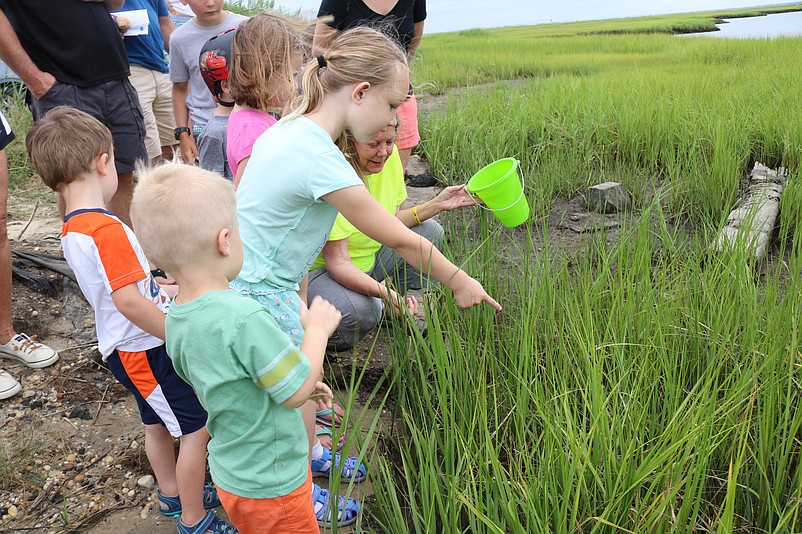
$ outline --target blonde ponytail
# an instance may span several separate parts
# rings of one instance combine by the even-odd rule
[[[408,69],[406,54],[393,40],[375,29],[364,27],[357,27],[341,33],[322,54],[313,58],[306,63],[301,82],[302,93],[298,105],[289,116],[294,117],[309,113],[317,109],[325,96],[335,92],[345,85],[366,81],[374,85],[379,85],[392,82],[399,74],[399,65]]]

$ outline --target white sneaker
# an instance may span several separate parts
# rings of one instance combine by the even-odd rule
[[[51,348],[35,341],[35,335],[33,338],[23,333],[19,333],[12,338],[7,344],[0,344],[0,357],[9,357],[18,360],[32,368],[44,368],[54,363],[58,360],[59,356],[57,352]]]
[[[20,383],[12,376],[7,372],[1,369],[0,370],[0,400],[9,398],[17,394],[21,389]]]

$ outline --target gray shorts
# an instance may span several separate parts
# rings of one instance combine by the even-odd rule
[[[341,321],[328,343],[328,349],[343,350],[349,348],[377,326],[383,314],[384,305],[381,299],[362,294],[340,285],[323,267],[309,272],[307,298],[310,304],[315,295],[319,295],[335,306],[342,314]],[[405,293],[407,289],[418,289],[429,286],[429,278],[421,275],[420,271],[409,265],[392,249],[382,246],[377,253],[374,267],[367,275],[380,282],[388,276],[393,276],[395,288]],[[409,229],[426,238],[439,248],[444,241],[444,232],[441,225],[433,219],[429,219],[420,224]]]
[[[136,161],[141,160],[146,163],[148,159],[144,141],[146,134],[143,115],[137,94],[127,78],[108,82],[85,88],[57,81],[40,99],[31,98],[30,107],[35,121],[52,108],[62,105],[69,106],[82,110],[96,118],[109,128],[113,138],[115,162],[118,174],[134,171]]]

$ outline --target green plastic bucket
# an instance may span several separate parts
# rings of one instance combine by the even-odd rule
[[[513,158],[504,158],[487,165],[472,176],[466,185],[468,193],[479,198],[484,204],[485,209],[493,212],[496,216],[506,227],[513,228],[525,222],[529,218],[530,212],[529,204],[523,193],[523,181],[519,174],[519,161]]]

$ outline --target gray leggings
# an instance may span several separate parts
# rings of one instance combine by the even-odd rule
[[[377,326],[381,318],[384,306],[382,299],[362,294],[342,286],[331,277],[324,267],[309,272],[308,291],[308,303],[318,294],[331,303],[342,313],[342,319],[337,329],[330,339],[328,345],[329,349],[342,350],[349,348]],[[429,277],[422,276],[420,271],[409,265],[392,249],[382,246],[377,254],[374,268],[367,274],[377,281],[381,281],[392,275],[395,288],[403,293],[410,289],[420,289],[429,286]],[[432,218],[410,229],[415,233],[429,240],[439,249],[444,240],[444,232],[440,224]]]

